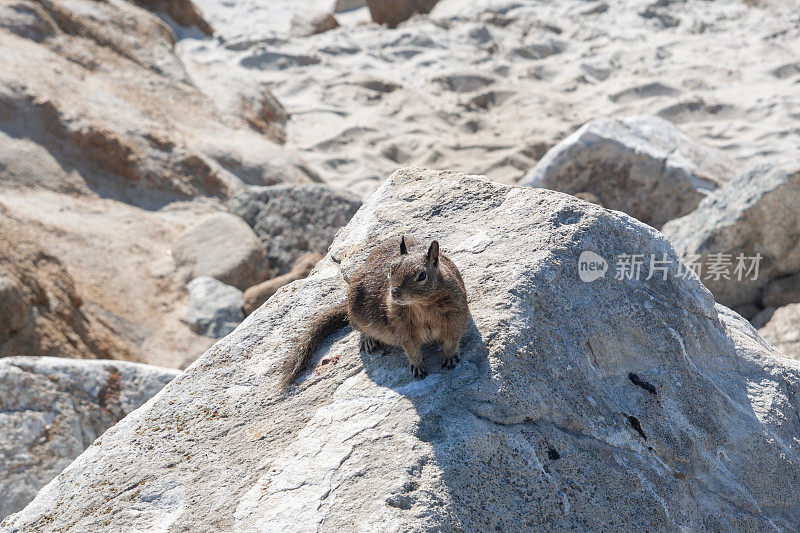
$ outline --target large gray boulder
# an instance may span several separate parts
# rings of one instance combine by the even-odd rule
[[[0,462],[0,518],[23,508],[50,481],[109,427],[152,397],[181,371],[127,362],[103,360],[80,360],[51,357],[10,357],[0,359]]]
[[[206,276],[193,279],[187,286],[189,293],[185,317],[186,323],[197,333],[214,338],[222,338],[234,330],[244,318],[242,310],[243,300],[243,293],[239,289],[223,283],[216,279]]]
[[[800,515],[799,393],[800,365],[778,356],[741,317],[714,302],[708,290],[694,278],[681,275],[677,256],[662,234],[628,216],[549,190],[511,187],[456,173],[403,169],[382,185],[334,240],[329,253],[309,277],[286,286],[194,364],[158,398],[114,427],[23,510],[5,521],[2,532],[74,529],[205,531],[364,531],[769,530],[794,528]],[[431,349],[426,358],[428,378],[414,382],[402,352],[359,354],[359,335],[346,328],[329,337],[298,382],[286,395],[278,391],[279,367],[312,318],[344,298],[343,284],[377,244],[402,232],[436,240],[464,274],[473,319],[460,348],[461,363],[453,370],[441,371],[441,352]],[[623,254],[652,254],[667,260],[665,274],[617,279],[611,269],[592,282],[580,281],[579,256],[589,250],[607,262]]]
[[[239,217],[228,213],[220,212],[206,218],[180,235],[172,248],[173,256],[178,267],[186,270],[189,279],[204,276],[212,277],[243,290],[266,279],[270,274],[269,264],[264,247],[249,225]]]
[[[282,184],[268,187],[250,187],[240,193],[232,199],[229,206],[232,212],[242,217],[254,230],[265,246],[268,258],[277,275],[288,273],[297,260],[306,252],[325,254],[337,231],[346,224],[361,205],[361,200],[354,194],[319,184]]]
[[[663,232],[672,242],[677,252],[684,258],[694,258],[701,267],[700,276],[719,302],[731,307],[747,304],[761,305],[761,291],[771,280],[800,272],[800,166],[781,166],[759,165],[714,192],[693,213],[664,225]],[[742,255],[742,264],[745,269],[755,265],[756,254],[760,254],[757,276],[754,268],[748,276],[746,269],[737,274],[738,256]],[[720,277],[711,267],[724,264],[728,277]]]
[[[691,212],[707,194],[731,178],[731,166],[725,157],[708,147],[701,145],[678,130],[667,121],[654,116],[639,116],[620,120],[603,118],[590,121],[547,152],[534,168],[521,180],[520,185],[548,188],[572,194],[587,192],[594,194],[605,207],[623,211],[655,227],[660,227],[668,221]]]

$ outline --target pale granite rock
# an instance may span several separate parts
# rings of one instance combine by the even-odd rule
[[[242,311],[243,297],[242,291],[211,277],[204,276],[192,280],[188,285],[189,295],[186,312],[186,323],[199,334],[215,338],[222,338],[234,330],[244,318]]]
[[[69,359],[53,357],[19,357],[0,358],[0,476],[0,517],[21,509],[54,477],[109,427],[148,400],[181,372],[176,370],[122,361]]]
[[[779,356],[741,317],[716,303],[697,279],[678,277],[677,257],[662,234],[628,216],[549,190],[506,186],[463,174],[403,169],[383,184],[336,237],[329,253],[309,277],[284,287],[232,334],[215,345],[162,394],[110,430],[21,511],[0,525],[2,532],[73,530],[386,531],[677,530],[792,530],[800,513],[799,403],[800,364]],[[344,298],[344,283],[377,243],[400,232],[437,240],[463,273],[473,319],[460,347],[461,362],[454,370],[441,370],[441,352],[431,349],[426,358],[428,378],[414,382],[399,349],[385,355],[358,353],[359,335],[347,328],[331,336],[314,357],[310,368],[286,395],[277,388],[281,364],[313,316]],[[617,280],[610,274],[590,282],[580,281],[578,258],[587,249],[606,259],[620,253],[656,253],[670,260],[666,277]]]
[[[269,264],[263,244],[247,223],[239,217],[228,213],[220,212],[206,218],[179,236],[172,250],[176,263],[180,267],[186,267],[190,278],[209,276],[243,290],[264,280],[270,275]]]
[[[655,227],[660,227],[668,221],[691,212],[707,194],[732,177],[730,162],[721,154],[692,140],[667,121],[654,116],[636,116],[619,121],[609,118],[591,120],[550,150],[522,180],[521,185],[547,188],[572,194],[590,192],[606,207],[623,211]]]
[[[800,360],[800,303],[794,303],[775,309],[768,322],[763,327],[758,330],[760,335],[769,341],[780,351],[788,357]]]
[[[800,166],[773,166],[765,164],[756,166],[713,193],[693,212],[681,218],[670,222],[662,229],[682,257],[693,258],[701,265],[701,278],[714,295],[717,301],[731,307],[746,304],[761,304],[761,293],[771,280],[800,272],[800,209],[797,202],[800,197]],[[786,302],[772,300],[772,293],[768,292],[766,305],[779,305]],[[712,268],[715,264],[727,273],[723,276],[716,274]]]

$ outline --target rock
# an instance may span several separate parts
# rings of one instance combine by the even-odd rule
[[[715,302],[699,280],[679,274],[678,258],[662,234],[628,216],[543,189],[511,187],[456,173],[403,169],[383,184],[344,228],[312,275],[283,288],[233,333],[215,345],[162,394],[112,428],[20,512],[4,520],[3,533],[45,529],[295,531],[391,530],[395,531],[582,530],[597,528],[631,531],[793,529],[797,520],[798,454],[800,367],[775,353],[741,317]],[[453,370],[442,370],[439,350],[427,353],[428,378],[414,382],[399,349],[385,355],[359,353],[359,335],[345,328],[327,339],[296,386],[285,395],[278,390],[278,369],[313,316],[344,298],[344,281],[378,243],[401,232],[437,240],[463,273],[473,320],[460,348],[461,363]],[[610,261],[614,254],[652,254],[667,260],[666,276],[616,278],[610,274],[588,283],[579,279],[579,255],[587,249]]]
[[[41,252],[41,264],[21,263],[37,284],[26,323],[12,340],[0,340],[0,355],[61,355],[69,357],[99,357],[154,362],[175,367],[207,350],[209,339],[192,333],[183,322],[187,281],[175,275],[174,263],[167,254],[179,233],[220,209],[229,198],[247,185],[271,185],[284,182],[311,182],[313,174],[302,160],[276,143],[285,137],[279,105],[263,86],[247,89],[247,102],[236,100],[235,109],[217,107],[215,99],[198,89],[176,50],[176,32],[200,38],[199,31],[180,28],[181,22],[203,27],[198,11],[190,1],[5,0],[0,2],[0,199],[7,208],[4,214],[19,223],[34,258]],[[14,284],[29,292],[15,273]],[[189,40],[209,45],[210,40],[198,38]]]
[[[43,8],[34,3],[24,0],[6,2],[0,6],[0,27],[5,29],[21,37],[37,42],[41,42],[58,33],[58,27],[55,21]]]
[[[424,14],[429,13],[438,2],[438,0],[366,0],[373,22],[380,24],[387,24],[390,28],[394,28],[399,24],[414,15],[420,13]]]
[[[767,283],[761,296],[762,306],[781,307],[794,303],[800,302],[800,273],[789,276],[774,279]]]
[[[8,167],[9,184],[122,199],[132,204],[158,208],[171,201],[202,195],[225,198],[246,183],[263,186],[285,181],[310,181],[299,159],[287,153],[242,120],[219,113],[211,101],[192,84],[175,50],[175,33],[161,18],[131,2],[102,2],[75,0],[68,3],[17,0],[0,8],[0,48],[10,51],[0,57],[0,145],[9,144],[9,151],[0,149],[0,167]],[[143,5],[162,7],[177,21],[203,25],[191,1],[138,0]],[[51,65],[46,69],[35,69],[32,76],[30,65]],[[54,164],[25,165],[30,159]]]
[[[366,0],[336,0],[334,11],[336,13],[351,11],[366,6]]]
[[[800,360],[800,303],[794,303],[776,309],[767,323],[762,327],[758,331],[761,336],[770,342],[781,352],[787,357]]]
[[[30,302],[26,294],[24,294],[25,290],[18,280],[12,278],[7,275],[0,275],[0,342],[5,342],[12,334],[16,334],[25,324],[28,318],[30,307]]]
[[[602,204],[597,197],[593,194],[589,192],[581,192],[574,194],[575,197],[585,201],[591,203],[602,206]]]
[[[248,316],[265,302],[283,286],[294,281],[305,278],[322,258],[322,255],[314,252],[309,252],[302,255],[293,266],[290,272],[259,284],[249,288],[244,292],[243,301],[243,311]]]
[[[361,205],[361,201],[353,194],[318,184],[286,185],[267,187],[252,187],[242,192],[232,199],[229,205],[231,211],[244,219],[254,230],[265,246],[271,266],[280,274],[288,273],[293,265],[304,252],[325,253],[338,230],[346,224]]]
[[[258,83],[248,92],[242,88],[233,94],[238,95],[237,111],[252,127],[281,143],[285,142],[285,124],[290,116],[283,106],[272,93],[266,84]]]
[[[28,229],[5,216],[0,208],[0,357],[29,354],[71,357],[95,357],[115,359],[137,359],[129,343],[110,327],[101,309],[97,312],[87,309],[76,289],[74,280],[61,261],[28,238]]]
[[[753,304],[744,304],[734,308],[734,310],[743,317],[749,320],[753,319],[757,315],[763,310],[761,308]]]
[[[247,223],[237,216],[227,213],[220,212],[204,219],[198,224],[180,235],[172,249],[174,259],[179,267],[187,267],[189,279],[204,276],[208,276],[243,290],[269,278],[269,263],[262,243]]]
[[[9,357],[0,360],[0,434],[4,435],[0,443],[0,515],[4,517],[23,508],[54,477],[108,428],[152,397],[176,376],[180,375],[179,371],[134,363],[114,361],[76,360],[46,357]]]
[[[724,157],[710,148],[702,146],[679,131],[667,121],[653,116],[637,116],[618,121],[610,118],[596,119],[588,122],[549,151],[521,181],[521,185],[547,188],[569,193],[589,192],[595,195],[605,207],[623,211],[655,227],[660,227],[668,221],[691,212],[707,194],[729,179],[732,167]]]
[[[234,330],[244,318],[242,311],[242,292],[236,288],[225,284],[211,277],[200,277],[193,280],[188,284],[189,296],[186,312],[186,321],[193,330],[200,334],[215,338],[222,338]]]
[[[197,27],[200,31],[209,36],[213,35],[214,31],[210,24],[206,21],[199,9],[193,4],[192,0],[133,0],[137,3],[153,11],[165,13],[180,26],[189,27]]]
[[[800,249],[797,245],[797,229],[800,225],[800,211],[797,206],[797,199],[800,195],[800,167],[775,167],[764,164],[755,167],[714,192],[693,213],[664,225],[663,232],[673,243],[677,252],[686,259],[692,258],[700,266],[702,280],[712,292],[718,302],[731,307],[749,303],[759,304],[761,290],[773,279],[800,272]],[[737,271],[740,255],[742,269]],[[720,270],[724,272],[728,279],[719,274]],[[757,253],[761,259],[756,261]]]
[[[767,324],[774,314],[776,310],[774,307],[768,307],[759,311],[751,318],[749,320],[755,329],[759,330]]]
[[[325,32],[339,27],[339,23],[332,13],[313,13],[312,14],[300,15],[295,16],[292,20],[291,27],[291,34],[297,36],[309,36]]]

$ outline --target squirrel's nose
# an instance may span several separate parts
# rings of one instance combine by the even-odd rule
[[[401,295],[401,289],[398,287],[393,287],[391,290],[391,296],[394,298],[399,298]]]

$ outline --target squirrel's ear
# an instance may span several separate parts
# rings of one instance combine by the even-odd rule
[[[427,262],[434,266],[438,266],[439,254],[439,245],[438,241],[434,240],[431,244],[427,253],[426,258]]]
[[[406,246],[404,234],[401,238],[400,245],[400,255],[406,255],[408,252]]]

